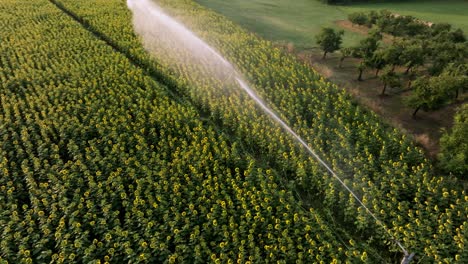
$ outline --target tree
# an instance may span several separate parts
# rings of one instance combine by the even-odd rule
[[[356,54],[362,58],[369,59],[373,56],[374,52],[378,49],[379,45],[379,41],[382,39],[382,35],[377,31],[373,30],[369,32],[369,36],[366,38],[360,41],[359,45],[357,49],[358,49],[360,54]]]
[[[363,62],[361,62],[358,66],[359,75],[358,76],[357,80],[359,81],[363,81],[362,76],[364,71],[367,67],[367,65]]]
[[[384,68],[383,72],[380,77],[380,79],[383,83],[384,85],[381,94],[384,95],[387,87],[401,87],[401,84],[400,79],[396,73],[392,70],[392,67],[388,66]]]
[[[466,102],[457,112],[454,119],[454,124],[450,132],[445,131],[440,140],[440,152],[438,156],[439,160],[439,165],[445,172],[454,174],[454,175],[468,179],[468,105]]]
[[[439,34],[434,40],[430,42],[430,47],[431,63],[428,69],[429,73],[434,76],[440,74],[443,70],[451,61],[453,56],[452,52],[453,52],[455,48],[455,44],[449,41],[446,41],[446,37],[441,37],[442,34]]]
[[[420,22],[421,21],[414,20],[405,25],[404,34],[407,36],[426,35],[430,32],[430,28],[425,24]]]
[[[430,53],[432,61],[431,65],[428,70],[430,74],[434,76],[440,74],[448,64],[453,63],[459,64],[463,64],[468,56],[468,42],[460,43],[454,43],[447,39],[448,36],[442,37],[442,34],[435,39],[430,43]]]
[[[377,27],[376,27],[372,28],[372,29],[368,31],[368,36],[373,39],[377,41],[379,41],[383,39],[383,35],[381,30]]]
[[[379,72],[387,65],[386,56],[385,50],[381,49],[379,49],[374,52],[372,56],[368,61],[367,64],[371,67],[375,68],[376,69],[375,76],[378,76]]]
[[[456,43],[455,46],[455,50],[453,53],[453,55],[451,63],[460,64],[464,64],[468,61],[466,60],[468,57],[468,42],[464,42],[462,43]]]
[[[413,67],[423,65],[424,63],[425,56],[424,55],[424,51],[421,42],[422,41],[406,41],[403,50],[401,51],[400,58],[399,57],[401,64],[402,64],[407,67],[405,73],[406,75]]]
[[[368,16],[363,12],[355,12],[348,15],[348,20],[354,24],[361,25],[367,25],[369,21],[368,20]]]
[[[342,64],[344,60],[345,59],[349,57],[353,56],[354,50],[354,48],[342,48],[340,51],[341,53],[339,67],[340,69],[342,66]]]
[[[451,31],[451,24],[447,23],[436,23],[438,24],[433,24],[431,27],[433,37],[441,33],[442,32],[447,32]]]
[[[378,46],[378,35],[372,35],[367,38],[361,41],[359,46],[354,48],[353,57],[363,59],[359,65],[358,68],[359,74],[357,80],[359,81],[363,81],[362,76],[365,69],[369,67],[373,67],[373,55],[376,50],[377,50]]]
[[[385,48],[382,52],[383,59],[385,60],[387,64],[392,65],[392,70],[394,70],[397,65],[402,65],[401,56],[402,52],[405,46],[400,43],[402,42],[395,42],[394,44]]]
[[[323,58],[326,58],[326,54],[330,52],[335,52],[333,51],[339,50],[342,42],[342,36],[345,32],[343,30],[337,31],[331,28],[326,27],[322,29],[321,33],[319,33],[316,37],[317,43],[321,48],[324,51]]]
[[[392,13],[390,11],[386,10],[381,10],[377,19],[376,20],[375,24],[380,28],[382,32],[386,32],[389,33],[393,31],[394,25],[392,17],[393,18],[394,17]]]
[[[379,17],[380,16],[378,12],[374,10],[373,10],[368,13],[368,27],[372,27],[370,26],[375,25]]]
[[[416,73],[412,72],[409,72],[408,74],[408,78],[407,89],[411,89],[412,88],[412,84],[416,76],[417,76]]]
[[[445,89],[445,85],[440,79],[428,78],[426,76],[422,76],[413,81],[413,91],[411,95],[405,101],[407,105],[415,109],[413,113],[413,117],[415,117],[418,111],[422,109],[426,111],[439,109],[441,107],[447,102],[449,98]]]
[[[441,79],[441,82],[445,83],[445,86],[448,94],[454,96],[454,98],[458,98],[459,92],[468,89],[468,64],[460,64],[450,63],[444,70],[437,78]]]
[[[457,30],[450,32],[450,38],[452,42],[457,43],[462,43],[467,41],[466,37],[462,29],[457,29]]]

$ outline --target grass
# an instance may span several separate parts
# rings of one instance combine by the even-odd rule
[[[348,14],[353,12],[386,9],[401,14],[415,16],[423,20],[434,22],[447,22],[461,28],[468,33],[468,17],[466,13],[468,9],[468,1],[464,0],[415,0],[402,2],[363,4],[358,4],[346,6],[332,6],[326,5],[317,0],[231,0],[227,1],[213,0],[197,0],[195,1],[222,14],[245,28],[258,34],[264,38],[275,42],[286,43],[292,42],[298,49],[316,47],[315,36],[323,26],[339,27],[333,22],[346,19]],[[344,38],[344,46],[354,46],[363,36],[354,32],[346,31]]]
[[[231,0],[227,1],[211,0],[195,0],[199,3],[212,9],[217,12],[222,14],[245,28],[258,34],[264,38],[273,41],[287,43],[292,42],[296,47],[301,48],[312,47],[316,46],[315,41],[315,35],[325,26],[332,26],[338,28],[333,23],[333,21],[347,18],[347,14],[342,10],[334,6],[329,6],[321,3],[315,0],[296,0],[292,1],[284,0]],[[352,32],[346,32],[344,39],[345,44],[352,45],[358,42],[363,36]]]

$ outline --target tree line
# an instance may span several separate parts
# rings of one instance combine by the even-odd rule
[[[353,24],[364,26],[369,28],[368,36],[355,47],[341,48],[343,31],[338,31],[331,28],[324,28],[316,37],[317,42],[323,51],[325,59],[327,53],[340,50],[340,69],[345,58],[354,58],[359,59],[357,80],[363,81],[363,74],[365,70],[375,70],[375,76],[381,80],[382,84],[381,95],[385,94],[388,87],[411,90],[411,94],[403,102],[414,109],[412,114],[414,118],[420,110],[431,111],[439,109],[455,101],[468,90],[468,42],[462,29],[454,29],[451,24],[445,23],[436,24],[420,20],[412,16],[405,16],[394,14],[386,10],[381,11],[359,12],[350,14],[348,18]],[[388,34],[393,40],[388,44],[382,41],[384,34]],[[458,169],[451,170],[458,175],[466,175],[467,171]],[[466,164],[466,148],[458,150],[465,152],[463,160]],[[440,154],[445,157],[450,154]],[[444,168],[453,167],[443,165]],[[443,151],[448,148],[442,147]],[[455,156],[463,152],[458,152]]]

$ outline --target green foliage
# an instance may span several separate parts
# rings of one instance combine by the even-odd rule
[[[374,75],[378,76],[380,70],[382,70],[385,66],[389,64],[389,63],[387,60],[387,54],[385,49],[379,49],[374,52],[371,58],[366,59],[366,63],[368,66],[376,69],[376,74]]]
[[[462,29],[457,29],[457,30],[450,32],[450,38],[452,42],[457,43],[463,43],[467,41],[466,35]]]
[[[460,92],[466,91],[466,74],[459,70],[453,65],[465,65],[468,54],[468,44],[462,30],[452,31],[452,25],[443,23],[430,25],[413,17],[394,14],[386,10],[382,10],[378,12],[371,12],[367,14],[367,21],[376,26],[370,30],[367,38],[361,41],[359,46],[355,47],[354,57],[362,59],[357,68],[359,72],[358,80],[362,80],[362,73],[365,68],[375,68],[377,77],[380,70],[387,65],[391,65],[380,79],[384,83],[382,94],[384,94],[387,86],[392,85],[401,86],[394,71],[397,66],[404,66],[406,76],[414,68],[424,67],[432,77],[424,77],[424,71],[417,70],[420,80],[416,82],[416,89],[406,100],[406,104],[415,108],[414,115],[421,109],[427,110],[436,110],[458,97]],[[400,37],[387,46],[379,48],[379,42],[385,32]],[[355,13],[351,18],[360,17],[363,13]],[[413,74],[410,78],[410,85],[412,82],[412,78],[417,74]],[[344,53],[342,59],[347,56]],[[427,78],[429,80],[421,80]]]
[[[355,48],[342,48],[340,51],[340,61],[339,68],[343,67],[342,66],[342,64],[345,58],[353,57],[354,49]]]
[[[422,66],[426,58],[425,54],[425,50],[424,50],[422,41],[416,40],[412,40],[414,41],[408,40],[410,41],[404,41],[398,46],[402,47],[401,54],[399,54],[398,63],[402,64],[402,65],[407,67],[406,72],[407,74],[413,67]],[[394,48],[392,51],[395,52]]]
[[[321,32],[321,33],[316,36],[316,41],[317,43],[321,48],[324,52],[323,58],[325,58],[327,53],[332,52],[339,50],[342,42],[342,36],[344,33],[344,31],[336,31],[332,28],[323,28]]]
[[[385,127],[375,115],[365,112],[353,103],[351,99],[338,88],[327,82],[307,66],[297,62],[293,57],[283,54],[269,42],[259,39],[216,14],[195,4],[185,1],[161,0],[163,6],[212,44],[244,73],[260,95],[284,116],[285,120],[341,174],[350,175],[349,182],[387,226],[411,251],[415,251],[424,260],[449,262],[456,258],[461,264],[468,259],[465,234],[468,224],[463,216],[467,214],[466,195],[451,178],[434,176],[431,168],[420,149],[415,148],[406,138],[394,130]],[[196,72],[181,65],[176,75],[168,75],[185,82],[173,87],[196,101],[202,100],[215,116],[223,117],[218,122],[245,146],[263,154],[264,160],[274,163],[279,175],[288,179],[288,186],[305,194],[306,199],[301,201],[320,201],[314,208],[329,208],[335,216],[345,222],[347,230],[355,228],[364,246],[363,237],[373,237],[371,244],[380,250],[379,255],[384,255],[389,246],[382,245],[380,238],[388,237],[363,210],[356,210],[356,202],[327,175],[321,172],[316,163],[296,148],[296,144],[289,139],[263,115],[254,110],[256,106],[234,96],[213,97],[213,91],[219,86],[207,87],[206,80],[197,76]],[[110,13],[102,10],[115,10],[115,4],[108,0],[85,5],[69,0],[62,0],[70,8],[87,17],[94,27],[109,36],[122,48],[132,43],[131,55],[147,61],[148,57],[130,30],[131,26],[121,13]],[[359,262],[364,254],[357,251],[357,258],[347,252],[346,261]],[[159,54],[159,62],[163,63],[165,54]],[[318,252],[312,255],[320,259],[323,254]],[[339,257],[331,254],[331,258],[339,259],[341,255],[338,250]],[[390,246],[390,250],[400,250],[395,246]],[[456,228],[442,228],[448,224]],[[378,257],[372,262],[381,262]],[[296,254],[292,250],[289,256]]]
[[[380,34],[376,33],[377,34],[370,35],[366,38],[360,41],[360,45],[355,48],[355,52],[354,53],[355,57],[370,60],[373,56],[374,52],[378,49],[381,36]]]
[[[452,25],[445,23],[440,23],[434,24],[420,20],[415,17],[395,14],[387,10],[381,10],[380,12],[372,11],[367,13],[359,12],[351,13],[348,17],[351,22],[360,25],[366,25],[369,27],[378,26],[381,31],[396,36],[404,37],[427,36],[435,36],[442,33],[449,33],[450,40],[454,42],[465,42],[466,40],[463,30],[459,29],[455,31],[451,31]]]
[[[402,60],[403,56],[402,55],[405,48],[403,42],[398,42],[398,41],[393,43],[393,45],[388,46],[384,48],[383,53],[384,60],[388,62],[388,64],[395,66],[399,66],[404,64]]]
[[[358,67],[359,75],[357,80],[362,82],[362,77],[363,71],[367,68],[376,67],[379,71],[386,63],[384,57],[380,56],[380,53],[376,53],[379,46],[379,41],[383,38],[379,31],[375,30],[371,30],[368,37],[360,41],[360,45],[354,48],[352,53],[355,58],[361,58],[362,60]]]
[[[401,82],[399,77],[393,70],[391,66],[387,66],[379,77],[380,79],[383,83],[384,85],[381,94],[384,95],[387,87],[390,86],[388,87],[400,88],[401,86]]]
[[[468,64],[464,63],[465,64],[458,64],[450,63],[439,76],[445,83],[445,88],[449,94],[453,94],[454,98],[458,98],[459,92],[464,92],[468,90]]]
[[[383,38],[383,36],[381,30],[378,28],[371,28],[368,33],[369,38],[373,39],[377,41],[381,41]]]
[[[431,27],[431,35],[433,38],[445,41],[449,41],[455,43],[462,43],[467,41],[464,31],[461,29],[457,29],[453,31],[451,30],[453,25],[445,23],[440,23],[442,24],[433,24]]]
[[[464,104],[457,112],[454,119],[454,125],[450,131],[445,131],[440,141],[441,150],[438,157],[440,166],[445,172],[454,174],[462,178],[467,179],[468,171],[468,104]]]
[[[184,61],[175,66],[166,60],[168,54],[155,54],[156,61],[150,57],[133,32],[130,14],[123,0],[60,0],[64,7],[87,23],[89,28],[111,44],[112,48],[84,29],[45,0],[27,1],[5,0],[0,2],[2,32],[1,53],[1,84],[0,205],[1,257],[13,263],[30,262],[126,262],[173,263],[240,262],[367,263],[396,262],[391,253],[399,251],[390,238],[321,167],[275,125],[249,100],[232,86],[223,95],[217,93],[224,84],[207,78],[196,68]],[[310,68],[218,15],[189,1],[161,0],[161,4],[181,21],[188,24],[236,65],[263,98],[341,175],[383,222],[392,234],[425,261],[466,262],[467,199],[465,194],[451,178],[435,176],[422,151],[397,131],[386,126],[374,115],[360,108],[339,88],[327,82]]]
[[[431,63],[430,67],[428,69],[429,73],[434,76],[438,75],[443,72],[444,68],[448,65],[452,63],[459,64],[463,64],[468,56],[468,42],[462,43],[454,43],[450,41],[447,41],[447,36],[444,36],[444,34],[440,34],[429,43],[429,50],[428,55],[430,59]]]
[[[446,104],[449,100],[448,89],[445,78],[441,77],[435,77],[427,78],[426,75],[415,80],[413,84],[413,91],[406,101],[407,105],[415,109],[413,116],[417,114],[418,110],[421,109],[427,111],[439,109]]]
[[[452,25],[448,23],[437,23],[432,25],[431,26],[431,32],[433,36],[435,36],[441,34],[443,32],[450,32],[452,28]]]
[[[352,22],[353,24],[362,25],[368,25],[369,23],[369,19],[367,15],[363,12],[356,12],[348,15],[348,20]]]
[[[407,98],[406,103],[409,106],[415,108],[413,115],[414,117],[421,108],[426,111],[439,109],[445,105],[451,102],[458,97],[459,92],[465,90],[468,84],[468,78],[466,74],[467,73],[465,64],[462,65],[450,64],[441,75],[429,77],[425,76],[420,76],[413,84],[413,93]]]

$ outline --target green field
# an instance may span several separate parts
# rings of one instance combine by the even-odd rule
[[[206,38],[236,69],[207,49],[220,63],[210,67],[203,49],[191,50],[196,39],[149,3],[142,0],[126,2],[122,0],[1,0],[0,5],[0,167],[0,263],[397,263],[403,256],[403,247],[416,254],[413,263],[468,263],[468,199],[460,181],[449,175],[438,175],[422,151],[406,135],[384,123],[379,117],[356,104],[349,95],[305,64],[215,13],[188,0],[157,0],[166,12],[191,28],[197,34]],[[282,119],[277,123],[238,85],[243,78]],[[287,123],[314,151],[305,151],[294,132],[280,128],[280,122]],[[237,81],[215,76],[221,64]],[[170,51],[154,49],[164,37],[170,45]],[[160,28],[171,30],[172,34],[156,33]],[[325,169],[317,154],[328,163]],[[336,172],[340,180],[329,174],[329,170]],[[142,25],[150,34],[141,34]]]
[[[315,46],[315,36],[323,26],[332,26],[334,21],[346,18],[346,13],[338,8],[322,4],[318,1],[302,0],[291,1],[279,0],[236,0],[228,1],[206,0],[197,0],[197,2],[214,10],[224,15],[235,22],[269,40],[283,42],[292,42],[298,47],[306,47]],[[351,32],[346,32],[344,39],[345,43],[356,43],[362,36]]]
[[[207,0],[197,0],[195,1],[222,14],[235,22],[269,40],[283,42],[293,42],[298,48],[315,46],[315,36],[323,26],[334,26],[334,21],[346,19],[348,14],[357,11],[364,11],[376,9],[387,9],[400,14],[413,15],[425,20],[436,22],[447,22],[462,28],[466,33],[468,29],[468,16],[464,15],[464,11],[468,10],[468,1],[460,0],[438,1],[414,1],[398,3],[385,3],[363,4],[348,6],[332,6],[326,5],[316,0],[297,0],[293,1],[279,0],[235,0],[229,1]],[[356,33],[347,31],[344,37],[345,46],[351,46],[357,43],[362,37]]]

